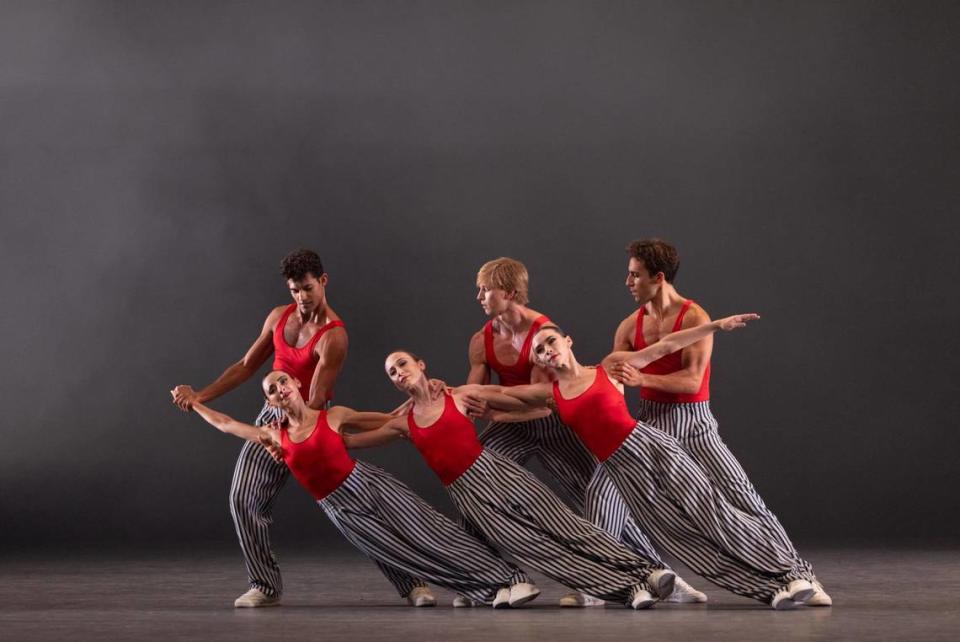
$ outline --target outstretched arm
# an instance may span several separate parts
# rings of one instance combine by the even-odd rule
[[[730,331],[739,328],[745,327],[748,321],[761,318],[756,313],[734,315],[688,329],[672,333],[650,346],[638,351],[621,351],[612,353],[603,360],[603,367],[609,370],[620,363],[626,363],[636,368],[642,368],[654,361],[695,343],[711,335],[718,330]]]
[[[542,408],[547,408],[552,396],[552,384],[541,383],[535,384],[505,387],[501,386],[490,386],[470,385],[457,388],[462,392],[465,405],[471,415],[486,408],[506,413],[525,412]]]
[[[214,410],[199,402],[193,402],[192,409],[208,423],[222,432],[236,436],[246,440],[261,443],[261,437],[267,436],[271,441],[279,443],[275,432],[238,421],[223,413]]]
[[[407,437],[408,431],[406,417],[393,417],[386,423],[374,430],[360,433],[343,433],[342,437],[345,445],[349,448],[368,448],[382,445],[403,437]]]
[[[360,412],[344,406],[334,406],[327,412],[327,420],[331,427],[341,433],[346,429],[356,431],[367,432],[376,430],[398,416],[392,413],[388,414],[377,412]]]

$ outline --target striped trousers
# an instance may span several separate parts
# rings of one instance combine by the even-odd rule
[[[337,489],[318,502],[334,525],[348,541],[378,564],[404,598],[418,584],[413,577],[445,587],[481,603],[492,604],[498,590],[519,582],[530,581],[520,569],[506,562],[486,543],[469,535],[448,518],[442,515],[401,482],[378,467],[358,461],[353,471]]]
[[[576,515],[528,471],[514,462],[491,451],[485,449],[475,463],[447,488],[454,505],[470,525],[525,566],[532,568],[575,590],[610,601],[629,603],[636,587],[649,590],[646,581],[651,571],[663,566],[633,553],[604,531]]]
[[[724,496],[733,506],[763,522],[765,527],[782,547],[792,552],[794,563],[791,573],[792,579],[814,580],[815,576],[811,564],[800,556],[777,517],[766,505],[750,481],[741,465],[718,434],[718,423],[711,411],[709,401],[676,404],[642,400],[637,419],[662,431],[677,440],[688,454],[707,474]]]
[[[596,459],[582,444],[574,432],[560,421],[558,415],[554,413],[546,417],[517,423],[493,422],[478,436],[484,447],[522,466],[533,457],[538,458],[544,468],[561,486],[568,502],[574,511],[609,533],[639,555],[662,566],[662,560],[644,532],[635,523],[618,491]]]
[[[272,507],[275,499],[289,477],[289,470],[286,465],[275,462],[266,450],[259,444],[245,441],[235,466],[230,493],[230,509],[247,571],[249,585],[271,596],[281,596],[283,588],[281,572],[275,556],[270,545],[269,526],[272,522]],[[403,596],[416,586],[424,586],[423,582],[393,568],[377,565]],[[254,423],[260,427],[282,417],[282,412],[266,403]]]
[[[737,594],[768,603],[775,593],[789,583],[794,563],[793,550],[781,544],[766,522],[740,510],[729,502],[697,463],[690,458],[679,443],[659,430],[639,422],[620,448],[602,465],[620,492],[638,523],[660,546],[706,579]]]

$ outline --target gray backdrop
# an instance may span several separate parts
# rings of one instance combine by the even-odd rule
[[[233,551],[226,494],[239,442],[174,409],[167,391],[177,383],[205,384],[244,353],[271,307],[287,301],[278,260],[297,245],[318,249],[330,273],[329,300],[349,324],[351,347],[336,399],[355,408],[386,409],[401,401],[380,370],[387,350],[403,345],[424,355],[434,375],[455,384],[465,377],[467,339],[486,320],[474,299],[474,273],[483,261],[505,254],[525,261],[532,273],[532,305],[567,326],[585,363],[604,356],[617,323],[635,308],[625,288],[625,244],[635,237],[662,235],[682,250],[678,288],[717,315],[758,310],[764,318],[749,330],[717,339],[712,397],[723,435],[799,544],[952,544],[960,539],[956,374],[958,241],[958,5],[951,3],[833,2],[381,2],[65,2],[0,4],[0,165],[3,445],[0,449],[0,544],[4,548],[210,544]],[[293,481],[276,507],[278,547],[333,538],[334,532]],[[443,491],[409,444],[361,455],[391,470],[446,510]],[[262,402],[256,380],[212,405],[251,420]]]

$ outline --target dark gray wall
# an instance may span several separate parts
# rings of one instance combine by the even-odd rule
[[[954,543],[960,540],[956,463],[958,275],[958,5],[876,2],[416,3],[8,2],[0,6],[0,167],[3,435],[0,463],[0,542],[4,547],[211,543],[232,546],[226,492],[238,443],[173,408],[167,391],[176,383],[205,384],[245,351],[271,307],[286,301],[277,261],[296,245],[317,248],[328,266],[330,301],[350,325],[351,350],[336,398],[356,408],[388,408],[401,401],[380,371],[383,356],[404,345],[425,355],[434,375],[456,384],[466,374],[466,343],[485,318],[473,299],[475,269],[500,254],[522,259],[532,272],[533,305],[570,328],[583,361],[598,360],[609,348],[613,329],[634,307],[624,287],[626,241],[656,234],[677,243],[684,259],[677,286],[717,315],[756,309],[764,320],[744,332],[717,339],[712,397],[723,435],[799,542]],[[283,544],[331,537],[332,530],[293,482],[278,505],[276,536]],[[366,454],[448,509],[438,484],[409,445]],[[251,419],[261,403],[253,381],[214,405]]]

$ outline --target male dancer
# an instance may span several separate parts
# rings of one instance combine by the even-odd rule
[[[626,505],[611,484],[603,484],[603,492],[586,494],[588,485],[599,486],[590,479],[602,474],[595,459],[583,446],[572,430],[560,422],[556,414],[544,409],[508,418],[496,413],[489,415],[493,420],[481,434],[480,439],[484,446],[522,465],[535,455],[543,466],[562,486],[573,509],[605,530],[611,520],[618,522],[617,531],[609,531],[625,544],[647,558],[659,562],[659,556],[643,533],[628,516]],[[483,264],[477,275],[478,301],[490,319],[471,339],[469,346],[470,369],[466,384],[490,384],[491,371],[498,373],[500,385],[508,386],[548,381],[548,377],[542,369],[533,365],[530,359],[531,340],[539,327],[549,321],[547,317],[527,306],[529,277],[525,266],[519,261],[504,257]],[[675,602],[705,602],[707,596],[677,577],[674,592],[667,600]],[[572,607],[602,605],[603,601],[578,593],[572,593],[561,597],[560,605]]]
[[[795,550],[776,516],[767,508],[737,460],[717,433],[718,424],[710,409],[709,394],[710,364],[713,341],[712,336],[652,363],[639,371],[623,362],[614,366],[612,373],[628,385],[641,387],[641,403],[638,419],[665,432],[679,441],[687,452],[706,472],[728,500],[738,508],[765,521],[786,547]],[[629,258],[626,284],[640,308],[621,322],[615,334],[613,351],[639,350],[672,332],[709,322],[710,318],[703,308],[678,293],[673,284],[679,265],[678,253],[674,247],[658,238],[633,241],[627,248]],[[809,606],[831,606],[832,600],[815,577],[811,565],[796,553],[796,578],[810,580],[816,589],[814,595],[805,603]]]
[[[267,317],[260,333],[241,360],[231,365],[215,380],[197,392],[190,385],[178,385],[171,392],[175,405],[188,412],[194,402],[205,403],[231,391],[248,379],[274,354],[273,369],[288,371],[302,382],[301,394],[311,408],[322,409],[332,397],[334,385],[347,354],[348,342],[346,330],[340,317],[329,305],[326,298],[327,276],[317,253],[302,249],[290,253],[281,261],[281,269],[295,304],[275,307]],[[289,476],[288,467],[273,460],[263,446],[245,441],[236,464],[230,494],[230,507],[247,570],[250,588],[233,603],[235,607],[259,607],[279,605],[282,589],[280,569],[270,547],[268,526],[272,521],[272,503]],[[393,568],[377,565],[414,606],[432,606],[437,602],[423,583]],[[280,410],[266,403],[255,421],[258,427],[280,419]]]

